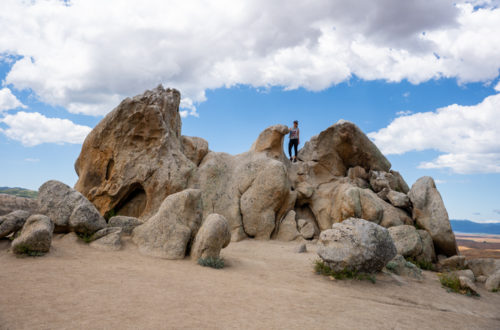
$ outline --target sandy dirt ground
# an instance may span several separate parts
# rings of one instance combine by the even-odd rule
[[[377,282],[351,280],[333,281],[312,271],[313,261],[317,258],[314,244],[308,244],[309,252],[301,254],[293,252],[298,243],[247,240],[232,244],[222,252],[227,266],[221,270],[201,267],[189,259],[176,261],[162,260],[142,256],[130,241],[126,240],[123,250],[115,252],[99,251],[69,236],[55,235],[50,253],[42,257],[17,257],[8,252],[9,240],[0,240],[0,329],[166,329],[189,328],[218,329],[494,329],[500,329],[500,293],[487,292],[479,283],[480,298],[474,298],[448,292],[442,288],[435,273],[425,272],[423,282],[377,274]]]
[[[463,234],[457,233],[455,234],[460,253],[467,258],[477,258],[484,257],[495,258],[500,259],[500,235]]]

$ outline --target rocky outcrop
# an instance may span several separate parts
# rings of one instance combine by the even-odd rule
[[[204,217],[211,213],[221,214],[228,220],[233,242],[248,237],[253,237],[259,239],[269,239],[275,229],[277,224],[295,204],[287,174],[287,166],[281,161],[285,158],[279,155],[283,154],[282,147],[276,147],[283,141],[283,134],[287,131],[286,127],[278,125],[270,128],[260,135],[249,152],[234,156],[223,153],[210,152],[204,158],[198,169],[197,179],[191,186],[202,190]]]
[[[419,180],[410,190],[400,173],[391,169],[391,164],[368,137],[353,123],[341,120],[314,137],[299,151],[297,163],[291,163],[283,153],[283,143],[289,128],[284,125],[271,126],[262,131],[247,152],[236,155],[210,151],[206,140],[195,137],[182,136],[179,112],[180,95],[178,91],[160,86],[155,89],[125,100],[106,116],[87,137],[75,166],[79,179],[75,187],[95,205],[103,216],[130,216],[146,223],[137,228],[162,227],[158,213],[166,198],[186,189],[199,189],[201,196],[201,208],[204,219],[213,213],[219,214],[227,220],[233,242],[246,238],[291,240],[300,237],[312,239],[335,224],[352,217],[364,219],[387,228],[418,224],[425,232],[412,231],[412,237],[421,242],[412,257],[428,261],[435,259],[434,244],[437,252],[449,256],[457,253],[455,241],[443,203],[433,183],[425,178]],[[164,236],[157,247],[153,242],[141,242],[142,250],[165,257],[179,257],[184,253],[186,238],[179,239],[179,250],[171,255],[165,245],[167,240]],[[191,236],[195,235],[197,228],[190,228]],[[186,236],[187,230],[182,229],[178,234]]]
[[[401,255],[397,253],[396,257],[395,257],[386,264],[386,269],[393,273],[401,276],[405,276],[420,280],[422,279],[422,271],[414,264],[408,261]]]
[[[195,238],[191,251],[191,258],[196,261],[200,258],[218,258],[222,249],[228,246],[231,240],[231,235],[227,221],[223,216],[216,214],[210,214],[204,221]]]
[[[440,194],[436,188],[434,181],[431,177],[422,177],[414,183],[408,195],[413,205],[413,218],[420,227],[428,231],[433,240],[437,254],[443,254],[448,256],[452,256],[458,253],[456,241],[450,224],[448,215]]]
[[[13,195],[0,193],[0,216],[5,215],[17,210],[23,210],[29,212],[32,214],[36,213],[38,209],[38,205],[35,199],[28,198],[16,196]]]
[[[318,256],[333,270],[339,272],[346,270],[369,272],[379,272],[390,260],[396,256],[397,251],[388,230],[372,222],[361,219],[350,218],[340,223],[334,224],[331,229],[321,232],[319,240]]]
[[[140,252],[144,254],[156,257],[168,259],[180,259],[184,258],[201,224],[202,216],[202,204],[201,191],[196,189],[187,189],[171,195],[166,198],[161,205],[157,213],[145,223],[135,228],[132,233],[133,242],[138,246]]]
[[[92,203],[91,203],[80,193],[61,182],[52,180],[45,183],[40,187],[37,199],[39,204],[39,212],[48,216],[54,223],[56,232],[65,232],[72,231],[84,234],[91,234],[107,226],[106,222]]]
[[[0,217],[0,238],[5,237],[22,229],[23,225],[31,214],[27,211],[20,210],[16,210],[6,215]]]
[[[193,161],[199,161],[205,150],[204,143],[198,139],[181,137],[181,122],[179,111],[180,93],[176,90],[159,87],[132,98],[125,99],[94,128],[84,141],[81,152],[75,164],[75,169],[79,177],[75,188],[91,201],[104,216],[109,213],[137,217],[149,217],[157,211],[165,198],[172,194],[186,189],[196,165]]]
[[[12,242],[11,248],[14,253],[19,254],[44,253],[49,252],[52,239],[52,235],[54,228],[54,224],[50,218],[44,215],[31,215],[26,221],[19,236],[15,239]]]

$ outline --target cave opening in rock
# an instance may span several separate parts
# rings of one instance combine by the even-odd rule
[[[144,211],[146,207],[147,201],[147,196],[145,191],[143,187],[138,182],[130,187],[129,191],[115,207],[115,214],[120,215],[135,217],[140,217]]]

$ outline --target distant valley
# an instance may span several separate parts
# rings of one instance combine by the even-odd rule
[[[450,220],[451,225],[454,232],[467,233],[495,234],[500,235],[500,222],[496,223],[479,223],[468,220]]]

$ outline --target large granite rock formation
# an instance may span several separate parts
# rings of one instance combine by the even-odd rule
[[[114,214],[138,217],[154,214],[167,196],[187,188],[189,180],[196,166],[192,160],[198,161],[204,153],[199,149],[206,149],[203,141],[181,137],[181,122],[179,111],[180,93],[176,90],[159,87],[132,98],[125,99],[94,128],[84,141],[81,153],[76,162],[75,168],[79,178],[75,188],[88,198],[103,215]],[[183,154],[184,149],[190,158]]]
[[[154,228],[162,228],[164,219],[158,215],[168,197],[186,189],[198,189],[200,196],[200,218],[206,219],[212,213],[220,214],[227,220],[233,242],[249,237],[260,239],[278,238],[287,240],[300,235],[307,239],[317,238],[320,232],[351,217],[364,219],[386,228],[404,225],[415,226],[415,222],[427,232],[411,231],[417,243],[413,251],[404,253],[428,260],[435,259],[434,246],[428,246],[431,238],[436,246],[436,253],[457,254],[455,241],[443,203],[433,183],[426,179],[420,179],[411,191],[399,172],[391,170],[391,164],[368,137],[353,123],[341,120],[307,142],[299,152],[297,163],[291,163],[283,153],[283,142],[289,130],[285,125],[274,125],[262,131],[248,151],[237,155],[209,151],[207,142],[200,138],[182,136],[179,112],[180,92],[159,86],[155,89],[125,100],[102,120],[85,140],[81,153],[75,165],[79,178],[75,188],[95,204],[102,215],[119,215],[135,217],[146,223],[134,229],[135,239],[140,246],[150,240],[146,235],[155,235]],[[148,242],[150,254],[166,257],[173,257],[161,247]],[[183,231],[178,235],[194,237],[199,225],[190,229],[190,235]],[[185,251],[181,247],[174,257],[183,257]],[[189,243],[189,239],[183,237],[181,246]],[[168,245],[171,237],[160,241]]]

